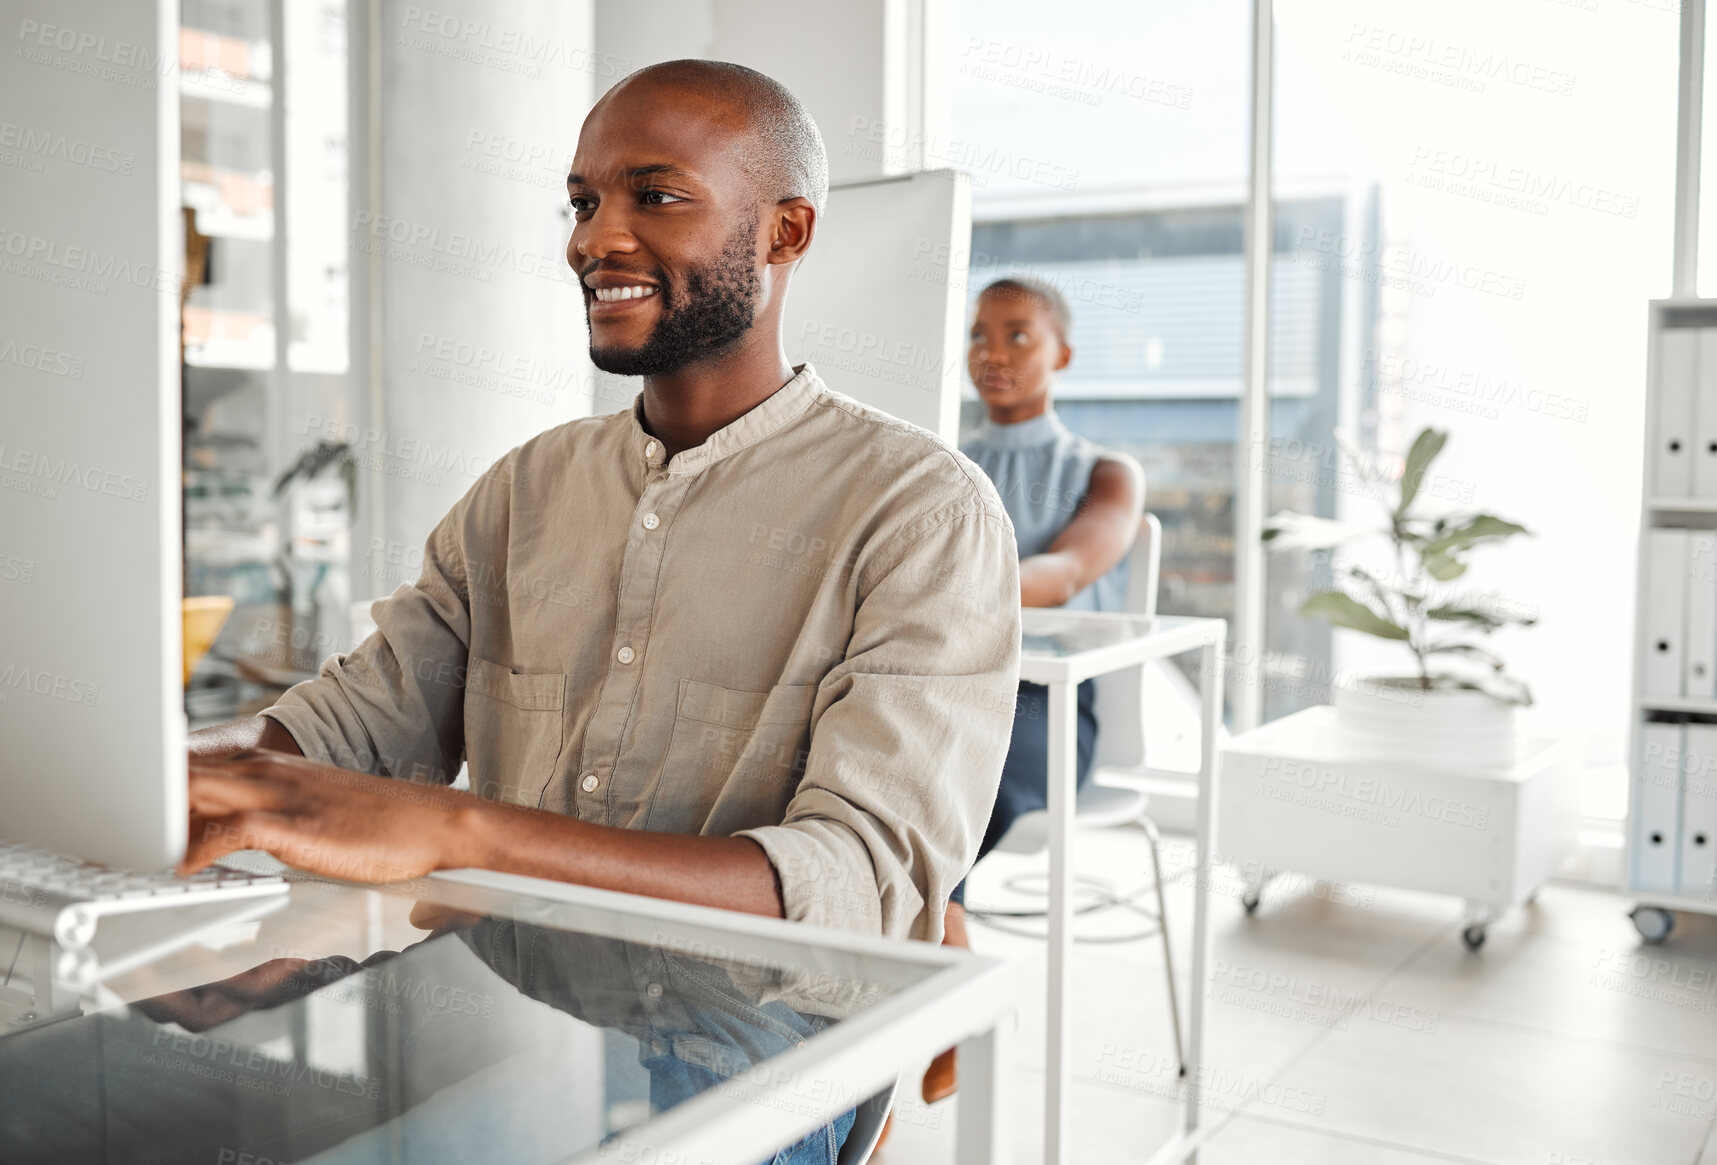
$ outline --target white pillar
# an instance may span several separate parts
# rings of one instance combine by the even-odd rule
[[[1233,720],[1237,733],[1256,727],[1261,719],[1263,672],[1261,660],[1266,640],[1265,555],[1261,538],[1269,484],[1269,404],[1268,359],[1270,304],[1270,268],[1273,252],[1273,211],[1271,190],[1273,85],[1273,8],[1271,0],[1253,0],[1253,23],[1249,179],[1245,212],[1245,311],[1244,372],[1239,410],[1235,540],[1235,619],[1232,639],[1236,650]]]
[[[773,0],[596,0],[596,45],[604,54],[631,61],[635,67],[686,57],[726,60],[756,69],[785,84],[807,105],[828,147],[832,183],[841,183],[935,167],[934,153],[945,150],[949,125],[948,48],[950,10],[946,0],[811,0],[792,9],[790,16]],[[877,125],[887,148],[876,147]],[[612,81],[598,78],[599,94]]]
[[[1672,296],[1685,297],[1697,296],[1698,229],[1702,146],[1703,73],[1705,42],[1705,0],[1682,0],[1679,51],[1677,140],[1672,273]]]
[[[380,595],[415,577],[419,550],[433,525],[496,458],[537,433],[572,418],[620,406],[593,399],[582,300],[566,260],[565,173],[594,90],[623,74],[627,65],[596,55],[590,0],[449,0],[429,6],[390,0],[355,0],[351,9],[354,122],[349,233],[353,272],[353,403],[342,433],[357,436],[365,514],[354,551],[354,595]]]

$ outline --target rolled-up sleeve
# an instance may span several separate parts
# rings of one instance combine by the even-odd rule
[[[982,501],[953,515],[933,515],[895,541],[875,563],[859,568],[860,597],[845,658],[824,677],[818,691],[803,776],[782,824],[740,832],[764,848],[778,875],[787,918],[869,933],[940,942],[947,898],[972,865],[993,806],[1010,738],[1017,692],[1020,643],[1018,560],[1012,526],[996,501]]]
[[[457,777],[464,748],[463,707],[470,638],[470,616],[463,557],[456,532],[464,500],[435,529],[426,542],[423,569],[418,580],[371,606],[377,629],[351,652],[325,660],[316,678],[293,686],[261,714],[279,722],[292,736],[305,756],[319,762],[381,775],[446,784]]]

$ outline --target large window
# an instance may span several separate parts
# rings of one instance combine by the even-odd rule
[[[1025,271],[1061,287],[1073,304],[1075,360],[1059,379],[1056,410],[1071,429],[1137,458],[1147,471],[1147,507],[1164,524],[1163,569],[1158,608],[1166,614],[1234,617],[1234,499],[1241,372],[1243,278],[1241,208],[1233,202],[1080,214],[1076,201],[1045,197],[1032,207],[1037,217],[1022,217],[1016,201],[1009,218],[980,220],[974,228],[971,300],[990,279]],[[1304,262],[1294,242],[1339,234],[1353,216],[1348,194],[1337,192],[1285,201],[1278,207],[1271,338],[1272,507],[1331,514],[1340,477],[1329,434],[1341,420],[1341,369],[1361,359],[1370,304],[1357,325],[1344,325],[1342,272],[1334,265]],[[1279,620],[1271,624],[1263,679],[1267,719],[1328,698],[1329,634],[1321,623]],[[1272,562],[1269,593],[1285,602],[1312,584],[1312,563]],[[969,400],[966,419],[976,422],[980,406]]]
[[[1279,183],[1324,173],[1377,187],[1377,222],[1370,240],[1343,232],[1301,244],[1304,260],[1338,266],[1350,287],[1373,279],[1379,317],[1350,374],[1366,397],[1360,420],[1377,448],[1399,454],[1426,425],[1447,431],[1442,504],[1495,513],[1524,524],[1535,536],[1478,553],[1463,587],[1538,616],[1536,627],[1499,632],[1492,644],[1536,694],[1527,725],[1583,742],[1588,775],[1583,807],[1590,817],[1620,817],[1625,811],[1624,743],[1629,715],[1633,586],[1642,443],[1646,300],[1669,293],[1678,21],[1672,4],[1377,4],[1348,0],[1284,0],[1276,5],[1276,169]],[[1335,663],[1363,673],[1410,670],[1393,646],[1346,632],[1336,635]],[[1349,490],[1336,499],[1341,516],[1376,522],[1377,503]],[[1297,621],[1292,610],[1271,607],[1271,626]],[[1345,265],[1358,255],[1373,269]]]
[[[1062,13],[1047,31],[1035,5],[962,2],[955,53],[954,128],[944,157],[928,159],[972,171],[976,189],[970,297],[992,278],[1023,271],[1060,285],[1073,305],[1075,359],[1057,386],[1057,410],[1071,429],[1139,458],[1147,473],[1147,506],[1165,527],[1159,607],[1164,613],[1235,617],[1235,496],[1244,327],[1243,216],[1250,5],[1132,6]],[[1359,231],[1375,217],[1375,191],[1368,187],[1317,177],[1297,183],[1280,201],[1274,247],[1271,348],[1272,442],[1260,455],[1273,467],[1271,505],[1333,515],[1341,466],[1330,458],[1334,428],[1358,423],[1364,404],[1352,374],[1373,342],[1375,284],[1350,283],[1337,265],[1306,260],[1304,243]],[[1321,624],[1276,619],[1261,654],[1264,715],[1276,716],[1328,698],[1331,638]],[[1292,607],[1322,568],[1308,561],[1278,561],[1266,576],[1271,609]],[[969,423],[978,417],[975,395],[965,406]]]
[[[1364,448],[1399,456],[1426,425],[1450,434],[1440,466],[1449,508],[1481,509],[1523,522],[1536,536],[1479,556],[1466,583],[1538,616],[1538,626],[1500,634],[1494,644],[1536,692],[1528,727],[1584,740],[1587,816],[1618,817],[1625,811],[1625,743],[1645,360],[1645,300],[1668,294],[1678,21],[1672,4],[1402,4],[1284,0],[1276,6],[1271,416],[1266,513],[1284,508],[1371,522],[1384,516],[1376,492],[1351,476],[1337,451],[1337,429]],[[1233,617],[1234,500],[1242,328],[1241,205],[1247,168],[1250,4],[1075,7],[1045,26],[1039,6],[961,0],[954,56],[954,129],[941,163],[971,169],[977,180],[973,283],[1015,264],[1056,279],[1136,292],[1136,311],[1099,296],[1075,300],[1078,356],[1060,385],[1060,411],[1073,428],[1139,456],[1149,473],[1148,504],[1166,524],[1161,609]],[[1267,558],[1262,703],[1266,719],[1327,698],[1332,678],[1407,670],[1391,645],[1307,622],[1297,610],[1307,591],[1330,585],[1327,561],[1287,554]]]

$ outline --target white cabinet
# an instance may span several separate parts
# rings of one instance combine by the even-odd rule
[[[1221,859],[1254,875],[1255,886],[1245,903],[1255,909],[1258,874],[1264,871],[1446,894],[1465,899],[1469,906],[1469,945],[1482,941],[1484,925],[1507,907],[1528,899],[1574,849],[1577,827],[1577,793],[1572,755],[1565,742],[1547,738],[1520,738],[1512,765],[1493,769],[1437,763],[1426,757],[1387,758],[1352,750],[1337,732],[1333,707],[1313,707],[1232,738],[1222,751],[1217,848]]]

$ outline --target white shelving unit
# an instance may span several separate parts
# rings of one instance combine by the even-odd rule
[[[1710,623],[1688,618],[1690,608],[1713,597],[1695,585],[1691,568],[1682,575],[1681,642],[1668,642],[1662,633],[1664,614],[1673,604],[1652,571],[1654,536],[1667,529],[1717,533],[1717,299],[1669,298],[1649,303],[1644,479],[1637,561],[1635,658],[1632,685],[1634,697],[1629,737],[1630,787],[1624,890],[1637,900],[1630,916],[1644,941],[1659,943],[1671,934],[1677,910],[1717,914],[1717,877],[1708,872],[1701,883],[1689,885],[1688,868],[1706,862],[1717,873],[1717,863],[1703,855],[1717,851],[1717,832],[1703,824],[1710,814],[1703,802],[1717,778],[1717,756],[1707,755],[1689,772],[1690,751],[1684,747],[1673,756],[1674,826],[1666,829],[1664,816],[1670,783],[1663,742],[1710,729],[1717,740],[1717,694],[1688,690],[1695,682],[1691,668],[1683,669],[1683,688],[1675,693],[1666,689],[1665,672],[1683,666],[1665,658],[1681,655],[1717,633]],[[1673,888],[1661,876],[1666,867],[1676,872]],[[1706,643],[1701,650],[1717,653],[1717,643]],[[1677,378],[1686,396],[1675,396]]]

